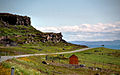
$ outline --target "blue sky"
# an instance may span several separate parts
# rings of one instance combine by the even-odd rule
[[[46,32],[62,32],[63,36],[64,39],[68,41],[103,41],[116,40],[120,40],[120,13],[120,0],[0,0],[0,12],[4,13],[3,12],[16,14],[26,16],[24,15],[30,16],[32,21],[32,25],[39,30]]]

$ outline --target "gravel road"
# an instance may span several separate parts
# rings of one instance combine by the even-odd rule
[[[91,48],[85,48],[81,49],[72,51],[63,52],[51,53],[47,53],[35,54],[29,54],[23,55],[11,56],[1,56],[0,61],[0,62],[5,61],[9,59],[21,57],[24,57],[33,56],[46,55],[58,54],[62,54],[73,53],[82,51],[90,49],[93,49]]]

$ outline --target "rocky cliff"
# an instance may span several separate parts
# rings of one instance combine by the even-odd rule
[[[0,20],[7,23],[11,25],[27,25],[25,26],[30,25],[31,25],[30,17],[24,16],[15,15],[7,13],[0,13]]]
[[[14,45],[21,44],[32,43],[41,42],[39,41],[44,42],[50,41],[49,42],[57,43],[63,41],[61,42],[65,42],[62,38],[62,34],[60,33],[44,33],[38,30],[36,30],[33,26],[32,28],[31,22],[29,17],[25,16],[13,15],[14,14],[4,13],[0,13],[0,44],[9,45]]]
[[[63,37],[61,33],[46,33],[41,36],[46,39],[42,40],[44,42],[48,41],[57,42],[64,41],[64,42],[66,41],[61,38]]]

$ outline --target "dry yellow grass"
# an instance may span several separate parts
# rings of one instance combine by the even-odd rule
[[[0,63],[0,75],[11,75],[11,69],[9,68],[4,68]]]
[[[23,57],[18,59],[21,60],[28,61],[29,62],[31,60],[26,57]]]

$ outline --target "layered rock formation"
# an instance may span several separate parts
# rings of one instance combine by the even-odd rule
[[[10,36],[4,36],[0,37],[0,44],[2,44],[6,46],[16,46],[18,44],[16,42],[10,39]]]
[[[50,41],[54,42],[58,42],[62,41],[62,37],[63,37],[61,33],[46,33],[45,35],[44,33],[42,37],[46,39],[42,40],[43,42]]]
[[[7,13],[0,13],[0,20],[12,25],[27,25],[25,26],[30,25],[31,25],[30,17],[24,16],[15,15]]]
[[[57,43],[63,41],[61,42],[66,42],[66,41],[62,39],[62,34],[60,33],[43,33],[39,34],[35,34],[21,35],[7,36],[1,36],[0,39],[0,44],[2,44],[12,46],[16,46],[18,44],[24,44],[33,43],[40,42],[40,41],[44,43],[46,42],[50,42]],[[16,39],[18,40],[15,41],[11,40],[12,38]],[[25,37],[25,39],[19,39],[20,38],[22,37]],[[36,40],[36,38],[37,38],[37,39]],[[17,39],[17,38],[18,38],[18,39]]]
[[[0,13],[0,19],[1,23],[0,26],[1,31],[0,29],[0,44],[6,44],[4,45],[9,44],[10,46],[13,45],[21,44],[32,43],[41,42],[39,41],[44,42],[50,41],[55,43],[63,41],[64,43],[65,41],[61,38],[63,37],[61,33],[44,33],[37,30],[33,27],[31,26],[31,22],[29,17],[25,16],[13,15],[14,14],[4,13]],[[6,30],[9,30],[10,28],[10,32],[6,32]],[[7,34],[2,36],[1,36],[2,34]],[[17,30],[15,33],[14,30],[15,30],[17,29]],[[20,26],[20,25],[24,25],[25,26]],[[4,30],[1,29],[3,29],[4,27]],[[17,34],[22,34],[20,35]],[[4,25],[1,25],[2,24]]]

